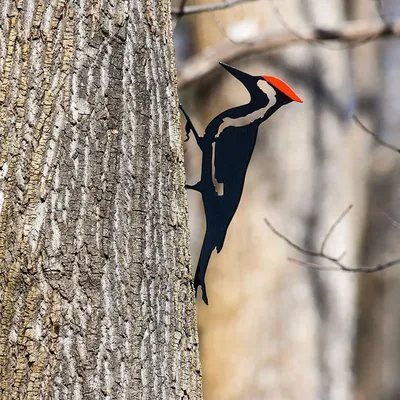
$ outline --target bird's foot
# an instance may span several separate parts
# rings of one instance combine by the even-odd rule
[[[202,299],[207,306],[208,306],[208,299],[205,286],[203,286],[202,289]]]
[[[197,295],[197,290],[200,285],[202,289],[202,299],[207,306],[208,306],[208,300],[205,283],[203,279],[202,281],[196,274],[194,281],[195,294]]]
[[[194,185],[190,185],[186,184],[185,187],[187,189],[195,190],[196,191],[201,192],[201,186],[199,181],[198,183]]]
[[[201,287],[201,283],[199,278],[196,273],[194,280],[194,283],[195,293],[197,296],[197,290],[200,285]]]

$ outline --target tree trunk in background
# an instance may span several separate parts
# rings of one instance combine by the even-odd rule
[[[400,272],[399,268],[393,268],[375,277],[375,285],[363,289],[370,291],[364,296],[369,296],[371,304],[367,308],[371,314],[376,310],[372,320],[365,330],[375,333],[368,347],[368,353],[373,349],[378,349],[378,360],[366,360],[367,365],[371,365],[371,361],[376,363],[370,368],[369,383],[372,388],[365,391],[363,400],[376,400],[376,392],[382,400],[391,400],[400,398],[400,383],[398,378],[400,373],[400,314],[398,308],[400,300],[399,290],[400,284]],[[398,231],[383,214],[386,213],[396,221],[400,221],[399,199],[400,193],[400,162],[399,155],[392,151],[376,144],[371,157],[371,180],[369,197],[370,201],[368,234],[366,238],[364,258],[368,264],[377,264],[399,257],[400,253],[398,242]],[[380,43],[380,73],[376,81],[377,92],[380,97],[380,114],[373,128],[382,138],[396,146],[400,146],[398,102],[400,86],[399,76],[400,48],[398,41],[390,39]],[[400,3],[395,0],[385,0],[380,2],[384,17],[390,21],[400,17]]]
[[[387,272],[372,274],[358,274],[359,287],[357,311],[358,316],[355,349],[356,400],[370,400],[383,399],[382,395],[383,327],[383,277]],[[371,41],[368,45],[356,46],[352,49],[352,68],[355,90],[356,113],[362,122],[375,131],[378,129],[379,111],[379,91],[382,77],[379,71],[379,55],[378,50],[382,42]],[[365,136],[361,140],[365,143],[369,143],[368,153],[369,185],[365,200],[367,208],[365,225],[366,230],[361,257],[360,265],[373,265],[384,261],[382,255],[377,252],[375,259],[369,256],[369,249],[374,249],[374,243],[381,234],[381,230],[383,225],[388,226],[388,222],[379,211],[374,194],[380,191],[377,185],[379,165],[383,165],[381,160],[377,160],[385,153],[386,158],[388,151],[375,143],[369,135],[363,133],[357,125],[353,125],[355,130]],[[353,0],[349,11],[351,20],[379,20],[375,2],[365,2],[365,0]],[[359,161],[354,159],[355,164]],[[378,220],[381,227],[378,227]]]
[[[175,67],[173,57],[169,1],[149,2],[118,0],[114,2],[50,1],[28,0],[20,4],[6,0],[0,2],[0,167],[0,263],[1,310],[0,333],[0,396],[2,400],[14,398],[35,399],[202,399],[195,310],[191,281],[186,196],[177,104]]]
[[[336,257],[346,250],[345,264],[356,264],[363,224],[368,141],[360,131],[349,130],[352,102],[349,59],[346,51],[333,51],[321,46],[302,44],[234,65],[250,73],[274,75],[286,80],[304,100],[304,104],[289,104],[261,126],[254,155],[247,174],[244,192],[239,208],[229,229],[223,251],[213,255],[207,273],[210,307],[200,306],[199,323],[204,379],[204,392],[206,400],[265,399],[330,399],[344,400],[352,398],[352,345],[355,329],[356,277],[343,273],[317,272],[286,262],[288,256],[302,258],[270,231],[262,220],[267,216],[274,226],[296,242],[310,248],[319,248],[329,228],[342,211],[350,204],[355,204],[355,208],[337,228],[326,247],[328,253]],[[247,35],[262,30],[278,28],[279,23],[268,2],[251,3],[215,14],[215,21],[208,15],[197,16],[194,22],[198,50],[221,40],[228,34],[234,40],[248,39]],[[287,23],[293,28],[306,24],[324,27],[339,26],[346,13],[342,1],[287,1],[276,2]],[[218,81],[203,82],[202,96],[197,105],[203,128],[212,117],[225,109],[248,102],[247,93],[240,83],[221,69]]]

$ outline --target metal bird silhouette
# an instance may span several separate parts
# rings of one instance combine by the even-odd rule
[[[195,292],[200,285],[202,289],[202,299],[208,306],[208,301],[205,282],[205,276],[209,260],[214,249],[219,253],[222,249],[229,225],[238,207],[242,195],[246,173],[255,146],[259,126],[282,106],[293,101],[303,102],[288,85],[280,79],[270,76],[253,76],[226,64],[219,63],[245,86],[250,95],[249,103],[226,110],[215,117],[208,125],[203,136],[199,136],[190,118],[180,104],[180,108],[187,119],[185,129],[188,141],[192,131],[196,142],[202,153],[201,177],[199,182],[194,185],[186,185],[186,188],[198,191],[202,196],[206,220],[206,231],[194,279]],[[219,195],[215,187],[213,179],[213,151],[214,159],[215,180],[223,185],[223,194]],[[261,82],[267,82],[273,89],[274,95],[269,98],[267,93],[263,91]]]

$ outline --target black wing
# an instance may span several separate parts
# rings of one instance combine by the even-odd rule
[[[258,124],[253,123],[249,125],[241,127],[232,126],[225,128],[215,142],[215,158],[214,156],[215,177],[219,183],[235,183],[240,184],[244,178],[255,146]]]

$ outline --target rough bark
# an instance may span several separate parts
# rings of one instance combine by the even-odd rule
[[[0,399],[198,399],[202,397],[195,310],[191,281],[186,198],[184,187],[183,155],[180,137],[169,1],[151,1],[5,0],[0,2],[0,286]]]
[[[204,392],[207,399],[317,399],[343,400],[352,398],[352,342],[355,326],[355,276],[338,273],[316,273],[286,262],[287,256],[301,257],[270,232],[263,222],[265,215],[280,230],[294,241],[309,248],[318,250],[327,231],[339,214],[351,203],[356,203],[355,211],[345,219],[332,237],[326,250],[333,256],[347,250],[346,264],[356,263],[362,228],[363,208],[366,168],[365,134],[349,132],[348,127],[351,121],[351,86],[349,82],[350,67],[346,52],[329,51],[322,46],[300,45],[234,64],[250,73],[274,75],[286,80],[304,100],[304,104],[286,106],[261,126],[254,155],[249,167],[241,203],[229,229],[222,253],[212,256],[207,273],[210,306],[199,308],[200,336],[204,374]],[[237,41],[249,39],[259,31],[278,27],[279,23],[268,2],[258,2],[215,14],[215,20],[205,15],[197,17],[195,25],[198,50],[228,36]],[[343,1],[282,1],[276,2],[289,26],[339,26],[345,16]],[[218,79],[202,84],[200,97],[197,105],[203,126],[215,115],[227,108],[245,103],[248,99],[247,94],[238,81],[222,71]]]

